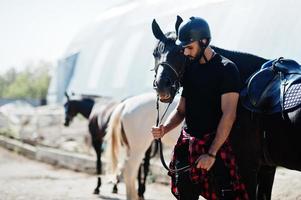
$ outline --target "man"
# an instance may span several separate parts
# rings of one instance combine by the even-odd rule
[[[174,150],[174,155],[170,166],[173,168],[180,168],[187,165],[191,165],[191,170],[187,173],[170,174],[172,178],[172,192],[178,199],[185,200],[191,200],[198,199],[200,194],[207,199],[249,199],[244,186],[240,180],[235,161],[231,148],[227,140],[236,117],[236,110],[239,97],[240,83],[239,73],[234,63],[227,59],[217,54],[211,49],[209,45],[211,38],[210,30],[208,24],[204,19],[197,17],[192,17],[187,21],[182,23],[179,28],[178,37],[178,42],[183,48],[184,54],[192,60],[192,64],[187,66],[183,78],[183,89],[179,103],[177,107],[171,114],[163,125],[152,128],[153,137],[157,139],[162,137],[178,125],[185,119],[185,125]]]

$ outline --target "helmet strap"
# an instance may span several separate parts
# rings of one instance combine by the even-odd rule
[[[196,60],[199,60],[203,57],[205,61],[206,64],[208,61],[208,60],[205,55],[205,53],[204,55],[205,50],[209,44],[209,40],[207,40],[207,42],[205,44],[200,41],[198,41],[199,47],[200,47],[200,51],[198,55],[196,56]]]

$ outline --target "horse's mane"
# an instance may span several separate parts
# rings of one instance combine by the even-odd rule
[[[165,33],[165,36],[169,39],[174,40],[172,41],[176,41],[177,37],[176,32],[175,31],[172,31]]]
[[[244,82],[256,71],[262,66],[262,64],[268,61],[267,59],[256,55],[244,52],[229,50],[224,49],[211,45],[210,45],[213,50],[219,54],[227,58],[236,64],[238,69],[240,73],[242,82]]]
[[[95,103],[95,100],[94,99],[85,97],[86,98],[82,98],[83,103],[84,102],[91,103]]]

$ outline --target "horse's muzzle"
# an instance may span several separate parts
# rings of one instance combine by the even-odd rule
[[[164,103],[170,103],[172,100],[172,96],[170,94],[164,93],[159,93],[159,100]]]
[[[64,126],[68,127],[70,123],[69,121],[65,121],[64,124]]]

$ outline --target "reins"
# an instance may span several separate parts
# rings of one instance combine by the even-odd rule
[[[161,138],[155,140],[158,145],[160,154],[160,158],[161,162],[165,169],[169,171],[171,173],[175,173],[177,174],[185,172],[189,170],[190,170],[190,165],[185,166],[177,169],[173,169],[169,168],[165,161],[163,153],[163,146],[161,140]],[[156,126],[158,127],[161,123],[163,119],[166,114],[168,109],[172,102],[169,103],[160,120],[159,102],[159,97],[157,94],[157,98],[156,105],[157,113]]]
[[[172,169],[166,164],[163,153],[163,146],[161,140],[161,138],[155,140],[159,149],[160,154],[160,158],[161,162],[165,169],[169,171],[171,173],[175,173],[177,174],[185,172],[189,170],[190,170],[191,166],[189,165],[176,169]],[[180,87],[180,78],[182,74],[183,73],[179,73],[167,62],[161,62],[155,67],[155,71],[157,71],[156,69],[161,65],[162,67],[166,67],[165,66],[169,68],[173,71],[177,78],[177,80],[172,84],[172,88],[173,88],[177,91],[174,93],[177,93]],[[156,125],[158,128],[159,124],[161,124],[163,119],[167,112],[172,102],[172,101],[169,103],[161,118],[160,119],[159,102],[159,95],[157,95],[157,99],[156,104],[157,114]],[[155,81],[155,79],[153,85],[154,89],[158,88],[157,87]],[[156,80],[156,75],[158,74],[155,74],[155,78]],[[187,62],[187,61],[188,60],[184,61]]]

